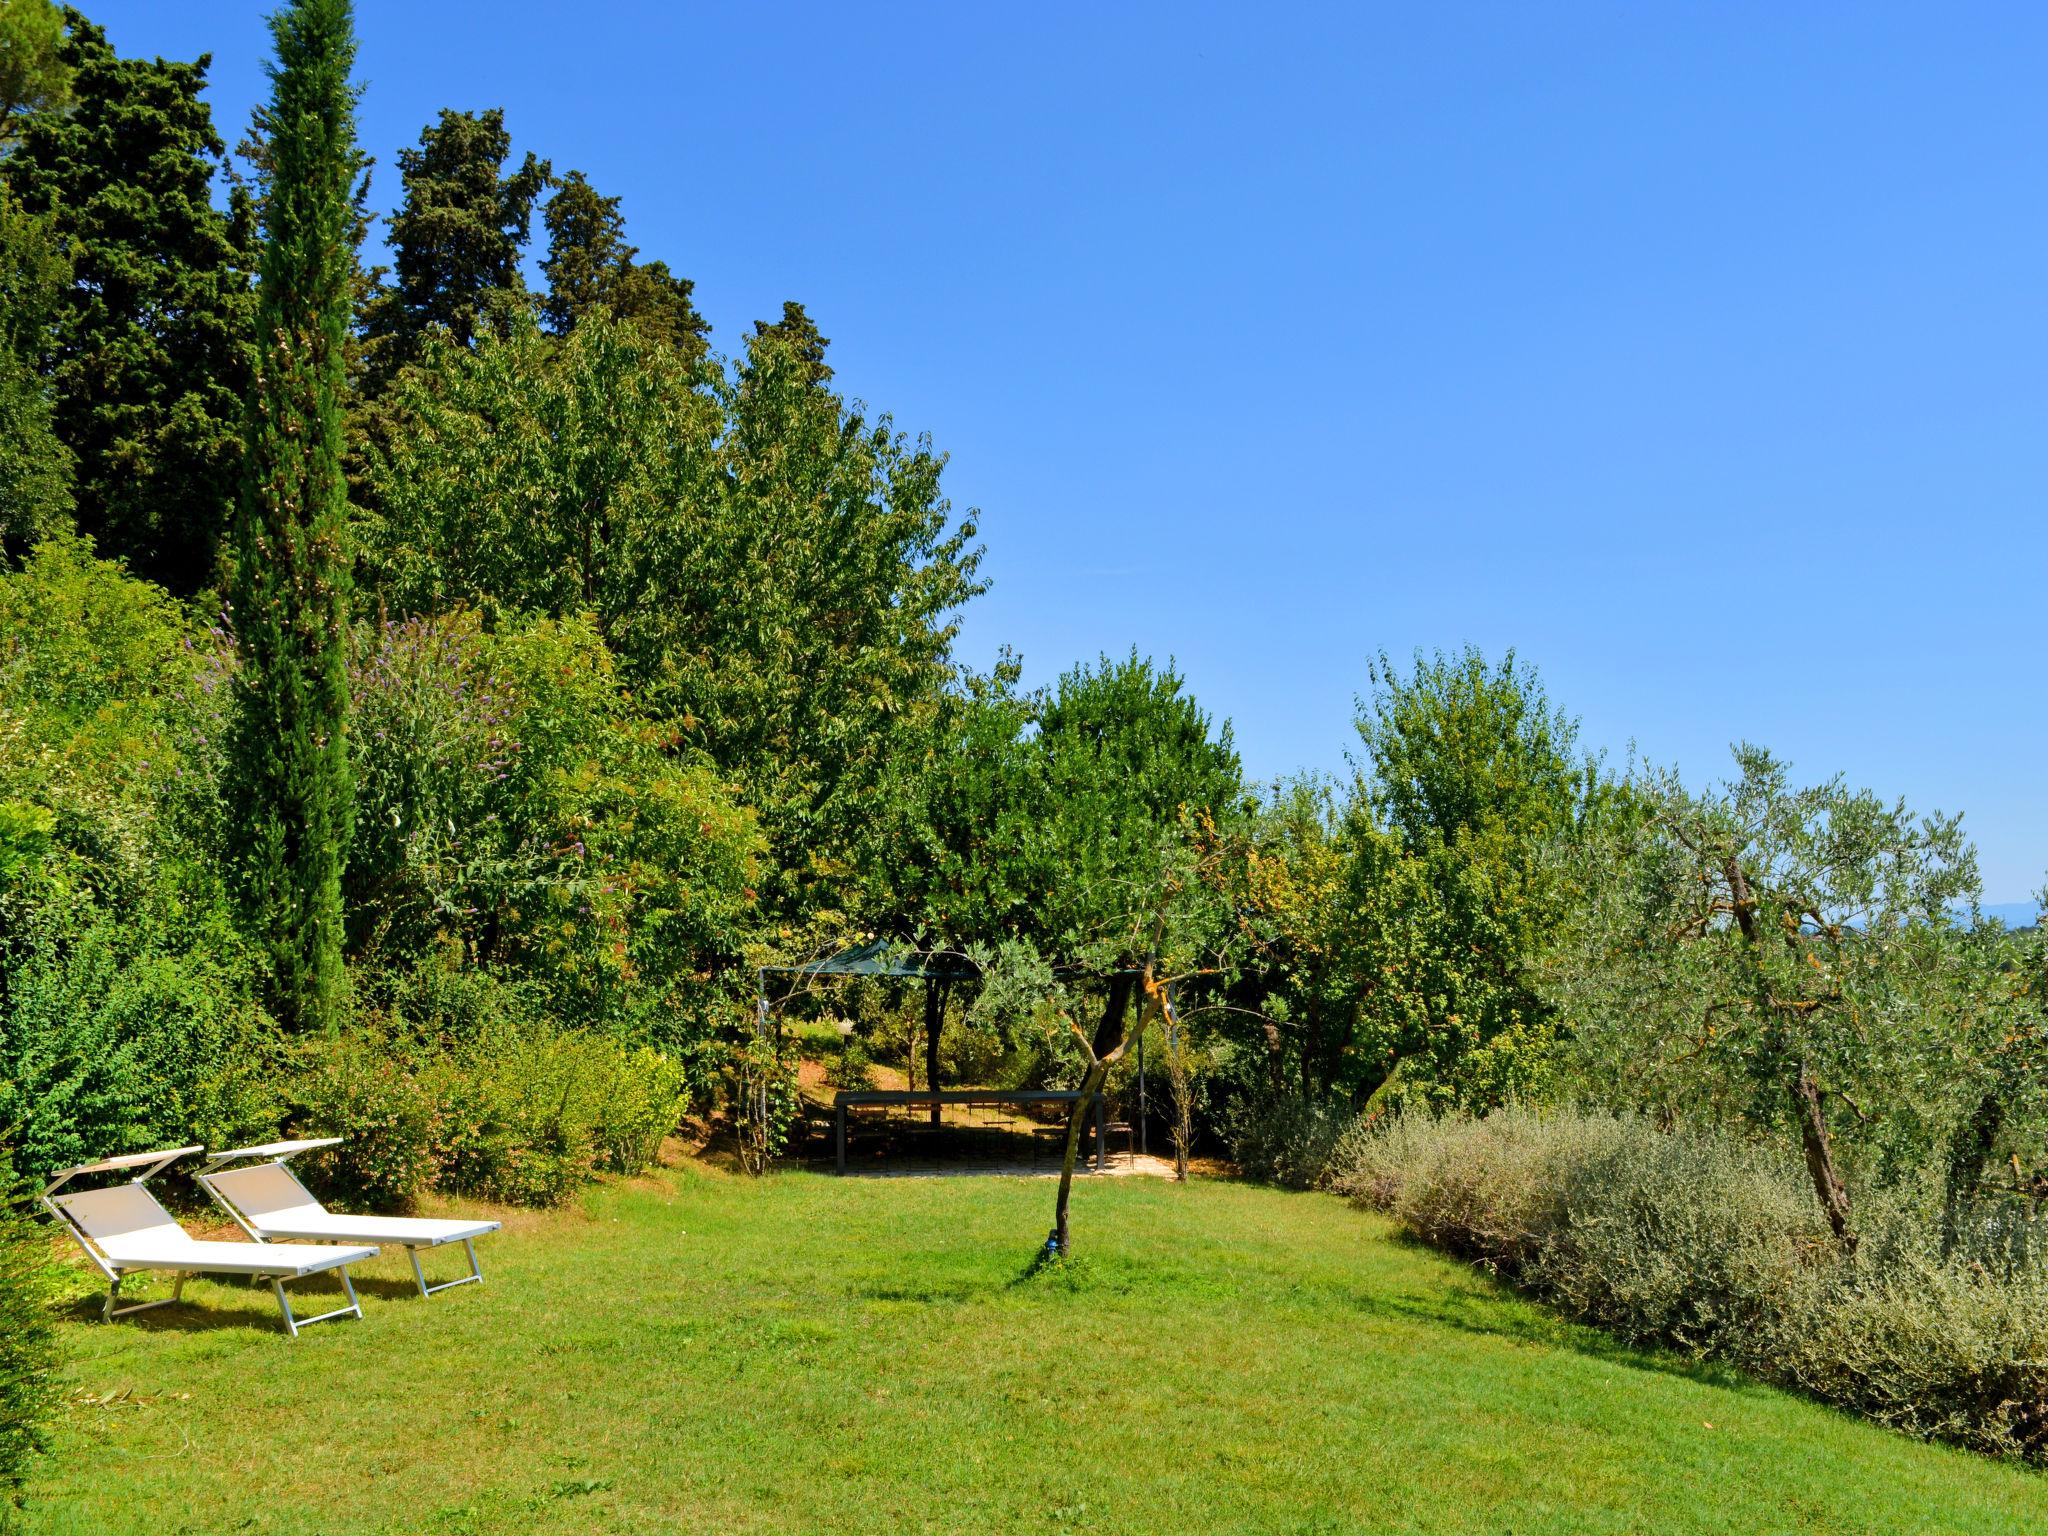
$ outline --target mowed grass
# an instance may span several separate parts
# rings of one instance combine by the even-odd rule
[[[266,1291],[209,1282],[187,1288],[190,1305],[66,1329],[73,1403],[30,1504],[30,1530],[70,1532],[731,1532],[1726,1532],[2015,1533],[2048,1529],[2048,1480],[2022,1469],[1912,1442],[1803,1401],[1671,1359],[1630,1354],[1556,1320],[1332,1199],[1225,1183],[1089,1182],[1076,1191],[1077,1263],[1066,1273],[1024,1273],[1050,1219],[1051,1183],[1010,1179],[850,1180],[793,1172],[756,1183],[693,1166],[593,1192],[578,1210],[528,1220],[486,1244],[486,1284],[419,1301],[395,1258],[370,1269],[364,1320],[323,1324],[287,1341]]]

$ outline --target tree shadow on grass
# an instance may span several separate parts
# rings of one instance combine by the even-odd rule
[[[1034,1289],[1101,1290],[1105,1276],[1085,1257],[1061,1258],[1042,1245],[1006,1280],[982,1273],[926,1274],[907,1275],[893,1271],[853,1287],[851,1295],[860,1300],[901,1303],[956,1304]],[[1110,1289],[1120,1292],[1130,1287],[1112,1283]]]
[[[1573,1322],[1476,1267],[1466,1266],[1459,1277],[1429,1294],[1353,1291],[1349,1301],[1359,1311],[1389,1320],[1427,1323],[1474,1335],[1569,1351],[1609,1364],[1683,1378],[1704,1385],[1741,1392],[1768,1390],[1750,1375],[1725,1362],[1690,1357],[1670,1350],[1630,1345],[1589,1325]],[[1388,1241],[1413,1253],[1456,1265],[1455,1257],[1404,1234],[1390,1236]]]

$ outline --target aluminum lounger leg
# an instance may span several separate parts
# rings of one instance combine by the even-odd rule
[[[463,1244],[468,1255],[470,1266],[470,1273],[454,1280],[430,1286],[425,1280],[419,1257],[419,1249],[415,1246],[408,1246],[407,1251],[416,1275],[416,1280],[423,1298],[447,1289],[472,1283],[482,1283],[482,1275],[472,1239],[464,1238]]]
[[[351,1315],[360,1320],[362,1314],[360,1304],[347,1271],[347,1266],[336,1267],[348,1299],[348,1305],[310,1318],[298,1319],[294,1315],[284,1288],[284,1276],[272,1277],[272,1286],[289,1336],[296,1338],[301,1329],[318,1322]]]
[[[111,1321],[115,1318],[137,1312],[174,1304],[181,1299],[183,1286],[187,1277],[185,1272],[176,1272],[173,1297],[121,1307],[117,1306],[121,1280],[118,1276],[111,1281],[109,1293],[103,1302],[103,1321]]]

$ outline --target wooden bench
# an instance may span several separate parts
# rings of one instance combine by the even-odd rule
[[[847,1132],[849,1107],[930,1108],[936,1115],[943,1106],[995,1106],[1072,1105],[1082,1097],[1078,1091],[1034,1090],[960,1089],[950,1090],[844,1090],[834,1096],[834,1126],[837,1172],[843,1175],[847,1168]],[[1099,1171],[1106,1165],[1106,1127],[1103,1095],[1094,1096],[1095,1165]],[[1064,1127],[1044,1127],[1064,1137]]]

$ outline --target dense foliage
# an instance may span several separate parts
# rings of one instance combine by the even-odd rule
[[[248,199],[233,195],[225,212],[212,196],[226,151],[202,96],[208,64],[119,58],[98,26],[67,10],[66,36],[56,55],[70,82],[67,106],[30,114],[0,166],[0,177],[28,213],[50,219],[71,278],[59,288],[57,312],[38,361],[60,439],[76,459],[77,525],[111,555],[183,596],[215,580],[243,456],[241,422],[252,338]]]
[[[0,1498],[12,1497],[25,1479],[32,1455],[44,1445],[45,1427],[57,1404],[54,1327],[48,1308],[55,1277],[46,1236],[30,1219],[25,1190],[19,1185],[5,1150],[0,1148]]]
[[[349,1137],[320,1175],[357,1198],[403,1205],[432,1190],[553,1204],[594,1173],[644,1168],[688,1107],[762,1165],[802,1128],[799,1023],[831,1042],[831,1077],[1106,1087],[1130,1118],[1144,1059],[1155,1142],[1229,1149],[1252,1175],[1314,1185],[1344,1159],[1353,1122],[1482,1149],[1528,1142],[1516,1103],[1602,1111],[1596,1156],[1518,1162],[1562,1245],[1514,1254],[1414,1206],[1415,1230],[1488,1258],[1620,1332],[1752,1358],[1731,1328],[1776,1340],[1778,1375],[1914,1428],[2035,1453],[2039,1384],[2012,1363],[2043,1271],[2031,1250],[1984,1248],[2040,1196],[2048,958],[2042,940],[1975,923],[1976,864],[1959,826],[1741,748],[1725,785],[1590,759],[1532,666],[1471,651],[1364,661],[1354,776],[1247,786],[1232,737],[1177,672],[1132,648],[1030,688],[1014,655],[976,675],[953,654],[961,610],[983,591],[977,515],[947,501],[943,452],[840,390],[818,322],[794,300],[719,354],[684,277],[630,243],[620,202],[515,143],[501,111],[443,111],[400,156],[389,272],[357,266],[368,216],[345,0],[299,0],[275,18],[273,88],[230,179],[196,63],[122,59],[85,17],[22,0],[0,7],[0,1102],[0,1135],[23,1175],[148,1144],[244,1141],[291,1129]],[[930,988],[849,983],[831,1029],[815,988],[755,1007],[761,969],[858,938],[946,959]],[[1695,1165],[1734,1198],[1769,1185],[1762,1226],[1709,1220],[1674,1191]],[[1626,1255],[1570,1212],[1605,1178],[1633,1225]],[[1943,1376],[1913,1340],[1961,1341],[1991,1363]],[[1599,1294],[1586,1252],[1662,1300]],[[547,230],[540,293],[521,274],[536,212]],[[1911,1284],[1934,1288],[1940,1317],[1893,1305]]]
[[[74,458],[55,430],[52,401],[37,372],[52,342],[55,320],[70,271],[54,232],[54,218],[28,214],[0,180],[0,549],[15,554],[70,525]]]
[[[446,340],[429,349],[431,368],[400,382],[390,408],[403,427],[371,476],[383,517],[365,536],[371,587],[393,613],[419,614],[467,603],[489,615],[588,616],[646,714],[669,723],[679,750],[700,751],[743,786],[771,841],[766,896],[777,914],[795,919],[814,907],[850,908],[903,752],[913,750],[947,678],[952,611],[977,591],[972,523],[955,524],[939,491],[941,457],[851,410],[827,387],[822,342],[797,310],[783,325],[757,328],[732,379],[707,381],[685,352],[599,310],[557,342],[525,318],[467,351]]]

